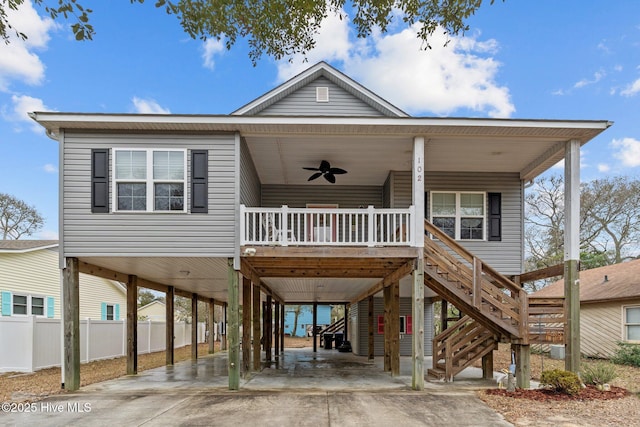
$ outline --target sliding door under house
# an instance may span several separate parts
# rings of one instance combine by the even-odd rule
[[[79,272],[118,280],[128,285],[128,319],[136,319],[136,288],[141,286],[167,293],[167,342],[172,341],[173,294],[190,298],[226,307],[230,389],[238,389],[240,377],[282,352],[284,304],[346,304],[345,329],[355,354],[363,357],[384,356],[384,369],[399,375],[399,355],[411,355],[413,388],[422,390],[427,371],[451,381],[459,371],[481,357],[487,375],[492,369],[492,353],[498,342],[510,342],[515,350],[518,382],[527,385],[529,343],[553,340],[567,343],[568,358],[575,354],[575,333],[570,329],[553,334],[540,327],[541,322],[571,323],[571,299],[534,301],[517,285],[523,271],[523,197],[526,184],[564,159],[567,207],[565,277],[568,284],[577,284],[579,148],[611,125],[606,121],[434,118],[412,117],[328,65],[321,62],[229,115],[161,115],[36,112],[31,115],[60,145],[61,160],[60,240],[65,310],[65,387],[75,390],[79,385],[77,292]],[[433,302],[440,300],[458,308],[463,315],[435,336]],[[128,373],[136,373],[136,322],[128,322]],[[433,356],[433,366],[424,366],[425,356]],[[167,351],[167,364],[173,363],[173,352]]]

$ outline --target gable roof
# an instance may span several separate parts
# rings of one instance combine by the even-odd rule
[[[166,306],[165,302],[159,300],[155,300],[143,306],[138,308],[138,311],[144,310],[149,308],[154,305],[160,305],[164,307]]]
[[[580,302],[589,303],[640,298],[640,259],[601,267],[588,270],[580,271]],[[564,280],[559,280],[540,290],[532,294],[532,296],[539,297],[558,297],[564,295]]]
[[[324,77],[341,88],[373,108],[381,112],[384,116],[397,117],[409,117],[407,113],[380,97],[354,80],[342,73],[325,62],[320,62],[300,73],[279,86],[231,113],[231,115],[255,115],[303,87],[312,82],[320,77]]]
[[[58,240],[0,240],[0,253],[21,253],[44,249],[53,248],[58,246]]]

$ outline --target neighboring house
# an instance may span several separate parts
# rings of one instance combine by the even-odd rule
[[[564,159],[567,190],[565,203],[569,213],[578,194],[580,147],[612,125],[609,121],[492,119],[413,117],[324,62],[317,64],[228,115],[125,114],[38,112],[30,115],[60,142],[62,256],[65,270],[75,269],[172,294],[225,304],[230,311],[228,332],[231,349],[239,340],[240,318],[244,331],[261,329],[251,321],[262,314],[266,329],[285,320],[277,316],[283,304],[351,304],[356,326],[347,329],[368,344],[360,353],[372,355],[376,347],[388,349],[392,375],[399,373],[400,338],[412,342],[414,388],[423,388],[423,355],[430,355],[433,337],[432,298],[443,297],[466,313],[470,338],[460,346],[446,346],[456,335],[439,336],[433,350],[434,364],[454,359],[461,364],[446,367],[449,379],[471,359],[487,356],[500,340],[518,345],[516,365],[526,369],[528,333],[526,292],[503,276],[523,273],[524,190],[529,182]],[[241,362],[236,351],[229,356],[229,387],[237,388]],[[411,334],[401,334],[402,298],[411,299]],[[382,333],[368,333],[383,305],[389,323]],[[567,227],[569,259],[577,262],[576,229]],[[243,354],[251,351],[260,353],[260,339],[242,340]],[[79,333],[75,323],[68,323],[68,336]],[[71,293],[76,284],[71,276],[64,285]],[[240,303],[253,313],[240,317]],[[450,347],[461,351],[455,355],[444,354]],[[269,339],[265,358],[272,358]],[[68,366],[69,375],[80,368]]]
[[[312,333],[313,327],[313,306],[309,305],[305,305],[298,315],[296,331],[294,336],[303,337],[308,335],[308,332]],[[317,305],[317,315],[316,324],[320,327],[331,325],[331,306],[327,305]],[[285,306],[285,312],[284,333],[287,335],[293,335],[293,329],[295,321],[295,313],[291,306]]]
[[[59,319],[61,315],[59,253],[58,240],[2,240],[0,244],[0,302],[2,317],[15,316],[34,316]],[[85,274],[80,274],[80,302],[79,311],[81,319],[108,320],[121,320],[126,311],[126,290],[120,283]]]
[[[640,344],[640,259],[587,270],[580,271],[580,333],[581,353],[589,357],[599,357],[610,358],[616,350],[618,342],[623,342]],[[564,295],[564,281],[559,280],[532,294],[537,297],[560,297]]]
[[[144,306],[138,308],[138,318],[153,321],[166,322],[166,304],[162,301],[156,300],[149,303]]]

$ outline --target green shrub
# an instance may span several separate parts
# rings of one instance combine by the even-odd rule
[[[627,365],[638,367],[640,367],[640,344],[631,344],[629,343],[617,342],[618,348],[611,359],[612,362],[616,364]]]
[[[581,373],[582,379],[586,384],[600,385],[602,384],[609,383],[618,376],[615,367],[609,363],[599,362],[594,364],[584,366]]]
[[[582,385],[579,376],[572,372],[555,369],[554,370],[542,371],[540,384],[557,392],[565,393],[571,396],[580,392]]]

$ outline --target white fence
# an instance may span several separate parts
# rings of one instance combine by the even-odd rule
[[[30,316],[28,317],[10,317],[0,318],[0,372],[32,372],[36,370],[61,365],[61,319],[49,319]],[[126,321],[101,321],[89,320],[80,320],[80,355],[82,363],[95,360],[120,357],[126,355]],[[138,338],[138,354],[148,353],[165,350],[166,322],[139,321],[137,334]],[[191,325],[184,322],[176,322],[174,326],[175,348],[191,344]],[[198,343],[205,342],[205,323],[198,323]]]
[[[290,208],[286,206],[279,208],[258,208],[241,206],[241,245],[315,245],[338,246],[413,246],[417,235],[412,227],[415,208],[411,206],[406,209],[379,209],[369,206],[365,209],[315,208]]]

